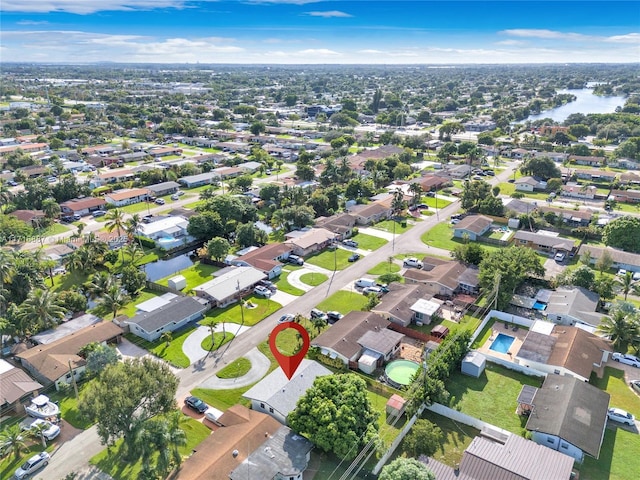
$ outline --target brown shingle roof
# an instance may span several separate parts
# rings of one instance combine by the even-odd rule
[[[492,219],[488,217],[481,215],[469,215],[460,221],[454,228],[457,229],[464,229],[479,235],[487,226],[492,224]]]
[[[78,211],[91,208],[98,207],[105,205],[105,201],[104,198],[92,197],[88,197],[86,198],[69,200],[60,204],[61,207],[66,208],[73,211]]]
[[[564,367],[571,371],[576,373],[585,378],[589,378],[593,369],[593,363],[599,364],[602,359],[602,350],[612,352],[611,347],[607,341],[580,328],[556,325],[553,329],[551,336],[557,338],[548,361],[549,365],[555,365]]]
[[[0,396],[0,404],[6,403],[10,404],[30,393],[43,387],[42,385],[30,378],[28,374],[22,370],[14,367],[0,374],[0,382],[2,385],[2,392]]]
[[[114,201],[118,201],[136,197],[149,194],[149,190],[145,188],[135,188],[133,189],[121,190],[107,194],[106,197],[108,197]]]
[[[312,344],[316,346],[329,348],[339,353],[347,358],[351,358],[361,350],[358,340],[363,336],[365,332],[372,330],[386,328],[390,323],[381,316],[372,312],[352,311],[346,315],[327,330],[313,340]]]

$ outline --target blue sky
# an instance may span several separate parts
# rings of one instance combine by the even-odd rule
[[[124,62],[175,63],[372,64],[540,63],[640,62],[640,1],[495,1],[397,1],[367,0],[345,1],[295,0],[2,0],[0,27],[0,60],[4,62]]]

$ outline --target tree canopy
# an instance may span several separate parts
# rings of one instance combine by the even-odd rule
[[[640,218],[629,216],[624,216],[613,220],[604,227],[602,234],[602,238],[605,245],[636,253],[640,253]]]
[[[423,463],[413,458],[405,458],[401,457],[384,466],[377,480],[436,480],[436,478],[432,471],[427,468]]]
[[[377,421],[378,413],[373,410],[367,395],[366,382],[354,374],[346,373],[320,377],[315,380],[313,385],[299,400],[295,410],[288,415],[288,424],[292,429],[306,436],[317,446],[327,452],[332,451],[341,458],[353,459],[362,446],[366,445],[376,434],[378,428]]]

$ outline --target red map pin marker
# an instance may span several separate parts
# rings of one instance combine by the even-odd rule
[[[283,322],[275,327],[272,331],[269,338],[269,343],[270,349],[275,358],[284,372],[288,379],[292,378],[294,374],[308,350],[310,345],[310,340],[309,335],[305,328],[298,323],[292,322]],[[303,342],[302,346],[299,352],[291,356],[283,355],[278,349],[276,345],[276,339],[278,334],[282,331],[287,329],[292,328],[296,330],[301,334]]]

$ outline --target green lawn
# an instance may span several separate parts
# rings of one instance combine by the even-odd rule
[[[93,422],[84,418],[80,413],[78,406],[78,401],[75,397],[72,389],[64,393],[60,391],[53,392],[49,396],[52,401],[57,401],[59,405],[62,418],[76,428],[84,430],[88,429],[93,423]],[[77,386],[80,394],[87,384],[87,381]]]
[[[514,183],[503,182],[498,184],[498,186],[500,189],[500,193],[501,195],[510,196],[516,191]],[[521,192],[525,194],[527,193],[525,192]]]
[[[386,220],[373,225],[373,228],[391,233],[395,233],[397,235],[401,234],[409,230],[413,225],[409,224],[405,219],[404,221],[406,226],[403,227],[402,224],[403,221],[391,220]],[[393,228],[395,223],[395,229]]]
[[[219,378],[237,378],[242,376],[246,374],[251,368],[251,361],[243,357],[240,357],[235,361],[228,365],[217,373],[216,376]]]
[[[343,314],[346,314],[355,310],[361,310],[367,305],[367,297],[361,294],[342,290],[335,293],[330,297],[319,303],[316,307],[324,311],[337,311]]]
[[[205,318],[200,324],[207,325],[209,320],[219,322],[223,322],[243,324],[249,326],[253,326],[282,307],[283,306],[274,301],[253,295],[244,299],[257,307],[255,308],[242,307],[237,303],[224,308],[215,308],[206,313]]]
[[[219,267],[199,262],[197,262],[189,267],[174,274],[168,276],[157,281],[156,283],[167,286],[169,279],[177,275],[181,275],[185,277],[186,281],[186,286],[184,290],[186,292],[212,279],[212,274],[221,268]]]
[[[131,318],[135,315],[137,309],[136,305],[155,297],[159,296],[163,293],[159,292],[150,290],[145,288],[139,292],[137,296],[122,309],[119,312],[120,314],[124,314]]]
[[[172,333],[173,337],[168,346],[165,340],[159,339],[153,342],[149,342],[130,333],[124,336],[133,343],[148,350],[152,353],[176,367],[181,368],[187,368],[190,364],[189,358],[184,353],[182,348],[185,340],[196,328],[196,324],[191,324],[185,328]]]
[[[381,275],[389,273],[396,273],[401,270],[401,266],[394,262],[382,262],[377,265],[368,271],[367,273],[371,275]]]
[[[123,461],[122,440],[118,440],[114,446],[109,449],[105,449],[90,459],[89,463],[96,466],[102,471],[106,473],[116,480],[127,480],[138,478],[142,467],[141,460],[134,463]],[[186,438],[186,444],[178,449],[184,458],[192,453],[192,450],[208,436],[212,433],[208,427],[194,419],[184,416],[184,420],[181,424],[181,428],[184,430]]]
[[[72,286],[79,286],[83,284],[88,280],[89,276],[87,273],[76,271],[69,271],[63,275],[55,275],[52,290],[56,292],[70,290]]]
[[[325,250],[325,251],[307,258],[305,258],[305,262],[333,271],[334,270],[341,270],[345,268],[349,265],[348,259],[352,254],[352,252],[339,248],[338,248],[333,251]]]
[[[210,335],[205,338],[201,343],[202,348],[207,351],[213,351],[219,349],[223,345],[231,341],[234,337],[236,336],[228,332],[214,332],[214,336],[213,341]]]
[[[599,378],[593,372],[590,379],[591,384],[609,393],[611,397],[610,402],[610,406],[620,408],[629,412],[636,416],[636,418],[640,418],[640,401],[637,395],[633,392],[625,381],[624,375],[624,371],[613,367],[605,367],[603,378]]]
[[[439,223],[421,236],[421,241],[427,245],[452,251],[457,246],[463,244],[463,239],[453,237],[453,225],[446,223]],[[481,247],[488,251],[498,250],[504,247],[480,243]]]
[[[305,292],[293,286],[288,282],[287,278],[290,272],[289,271],[283,270],[279,276],[273,282],[278,288],[280,290],[284,292],[292,295],[299,296],[303,295]]]
[[[32,456],[43,451],[42,442],[34,440],[27,440],[28,448],[23,451],[17,460],[13,454],[0,459],[0,478],[8,480],[11,479],[15,479],[14,473],[16,469]],[[46,450],[47,452],[51,453],[56,445],[55,439],[53,442],[48,442]]]
[[[389,242],[382,238],[374,236],[361,233],[358,233],[351,238],[358,243],[358,248],[365,250],[376,250]]]
[[[43,237],[51,236],[71,231],[70,228],[58,222],[54,222],[46,228],[41,230],[34,230],[35,235]]]
[[[451,201],[436,197],[432,197],[424,196],[421,200],[421,202],[426,204],[431,208],[441,209],[446,207],[452,203]]]
[[[454,370],[446,384],[450,396],[450,407],[494,425],[505,429],[519,435],[523,433],[526,422],[526,417],[519,417],[515,412],[517,405],[517,398],[520,392],[522,385],[526,384],[541,387],[542,379],[525,375],[488,362],[484,372],[479,378],[470,377]]]
[[[439,415],[428,410],[425,410],[421,417],[430,421],[438,426],[443,431],[443,438],[440,444],[440,449],[431,457],[436,460],[453,467],[459,465],[464,451],[469,445],[475,436],[479,435],[479,430],[464,424],[458,423],[444,416]]]
[[[606,428],[603,442],[598,460],[586,455],[583,465],[579,467],[581,480],[629,480],[638,477],[631,472],[636,472],[640,471],[640,457],[637,452],[640,452],[640,435],[634,432],[630,432],[619,428],[612,429]]]
[[[300,276],[300,281],[310,286],[314,287],[319,285],[325,282],[329,278],[325,275],[320,273],[312,272],[310,273],[306,273]]]

